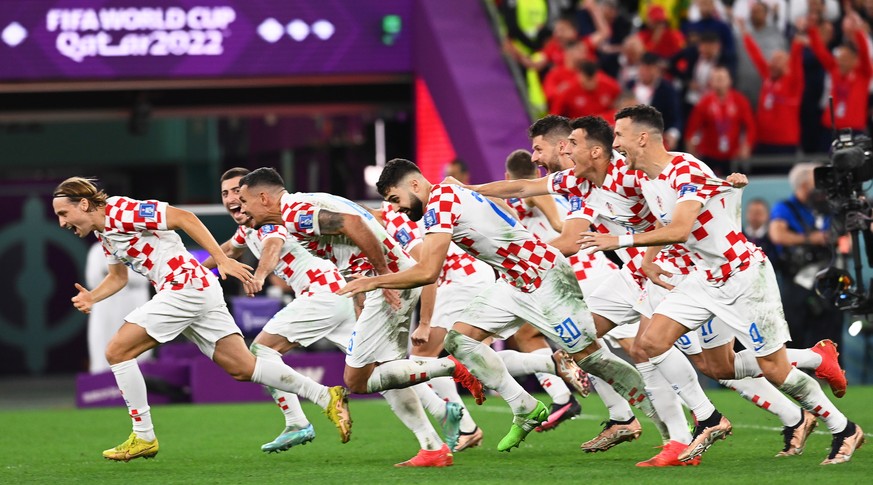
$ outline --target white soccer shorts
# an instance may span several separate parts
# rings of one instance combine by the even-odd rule
[[[595,338],[595,331],[592,317],[583,299],[581,290],[572,269],[565,259],[561,258],[556,262],[555,267],[547,271],[539,288],[529,293],[523,292],[501,279],[476,296],[460,317],[460,321],[494,334],[499,338],[507,338],[513,334],[523,322],[528,322],[539,330],[547,338],[569,353],[576,353],[587,347]]]
[[[290,342],[295,342],[304,347],[308,347],[320,339],[326,339],[344,351],[347,350],[355,322],[354,304],[352,298],[325,291],[298,297],[274,315],[264,326],[263,331],[284,337]]]
[[[371,363],[381,363],[406,358],[408,350],[409,333],[412,315],[421,291],[420,287],[411,289],[399,290],[401,295],[401,308],[395,311],[385,299],[380,288],[367,293],[362,312],[353,327],[353,331],[347,346],[346,364],[350,367],[361,368]]]
[[[222,338],[228,335],[241,333],[227,308],[221,288],[216,279],[212,278],[209,286],[201,290],[186,287],[179,290],[164,290],[158,293],[148,302],[132,311],[125,317],[125,321],[136,324],[144,328],[149,335],[161,344],[172,340],[181,334],[197,345],[201,352],[212,359],[216,343]]]
[[[667,294],[654,312],[664,315],[695,331],[713,317],[718,317],[740,342],[758,356],[766,356],[781,348],[790,338],[788,326],[784,317],[780,295],[774,272],[769,260],[765,260],[729,277],[723,284],[716,286],[705,280],[705,274],[701,271],[694,272]]]

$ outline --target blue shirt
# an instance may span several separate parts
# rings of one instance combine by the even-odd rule
[[[797,199],[796,195],[792,195],[789,199],[777,203],[773,206],[770,216],[771,220],[784,220],[788,225],[789,229],[798,234],[805,234],[817,230],[827,230],[830,226],[830,217],[824,217],[821,223],[821,227],[817,227],[816,217],[812,210]],[[777,246],[777,250],[781,250],[781,246]],[[803,223],[797,216],[801,216]]]

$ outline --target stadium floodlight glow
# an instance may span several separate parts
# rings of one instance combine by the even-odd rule
[[[402,28],[402,18],[398,15],[390,14],[384,16],[382,19],[382,42],[386,45],[393,45],[400,33]]]
[[[861,332],[866,331],[870,331],[873,327],[867,318],[859,318],[851,323],[848,329],[848,334],[853,337],[858,336]]]

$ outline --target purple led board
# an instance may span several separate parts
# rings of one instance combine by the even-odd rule
[[[1,0],[0,5],[0,81],[92,80],[245,77],[336,74],[391,74],[411,71],[411,27],[413,0],[31,0]]]

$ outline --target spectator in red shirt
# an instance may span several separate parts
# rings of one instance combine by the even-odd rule
[[[744,22],[737,21],[746,50],[762,79],[756,113],[756,136],[758,143],[754,150],[760,154],[795,154],[800,141],[800,109],[804,86],[803,67],[803,53],[804,41],[798,36],[793,39],[790,56],[783,50],[774,51],[768,64],[755,40],[746,29]]]
[[[831,94],[833,98],[835,119],[832,123],[830,109],[825,110],[822,117],[822,125],[828,130],[822,130],[829,147],[831,128],[835,124],[837,129],[848,128],[861,132],[865,131],[868,112],[869,85],[873,74],[866,34],[863,29],[865,25],[856,12],[849,10],[843,20],[843,30],[845,37],[853,39],[853,44],[844,44],[837,48],[834,56],[828,51],[821,39],[818,28],[812,26],[808,30],[811,48],[831,77]]]
[[[645,25],[638,33],[645,46],[647,52],[651,52],[665,59],[670,59],[680,51],[685,45],[685,39],[682,33],[677,29],[671,27],[665,11],[662,6],[655,4],[649,8]]]
[[[543,81],[543,90],[546,97],[550,112],[554,112],[555,101],[569,88],[578,83],[579,67],[581,61],[590,60],[588,45],[584,42],[580,41],[576,41],[567,46],[564,59],[565,59],[564,65],[555,66],[548,71]]]
[[[577,76],[577,80],[555,99],[553,114],[563,115],[571,119],[587,115],[602,116],[608,116],[615,101],[621,91],[617,81],[597,69],[597,65],[589,61],[582,61],[579,66],[579,72]]]
[[[710,81],[711,91],[702,97],[692,111],[687,124],[685,139],[691,153],[695,154],[705,162],[720,176],[726,176],[732,169],[731,165],[735,161],[748,159],[755,142],[755,123],[749,103],[741,93],[733,88],[730,72],[724,67],[717,67],[712,71]]]

